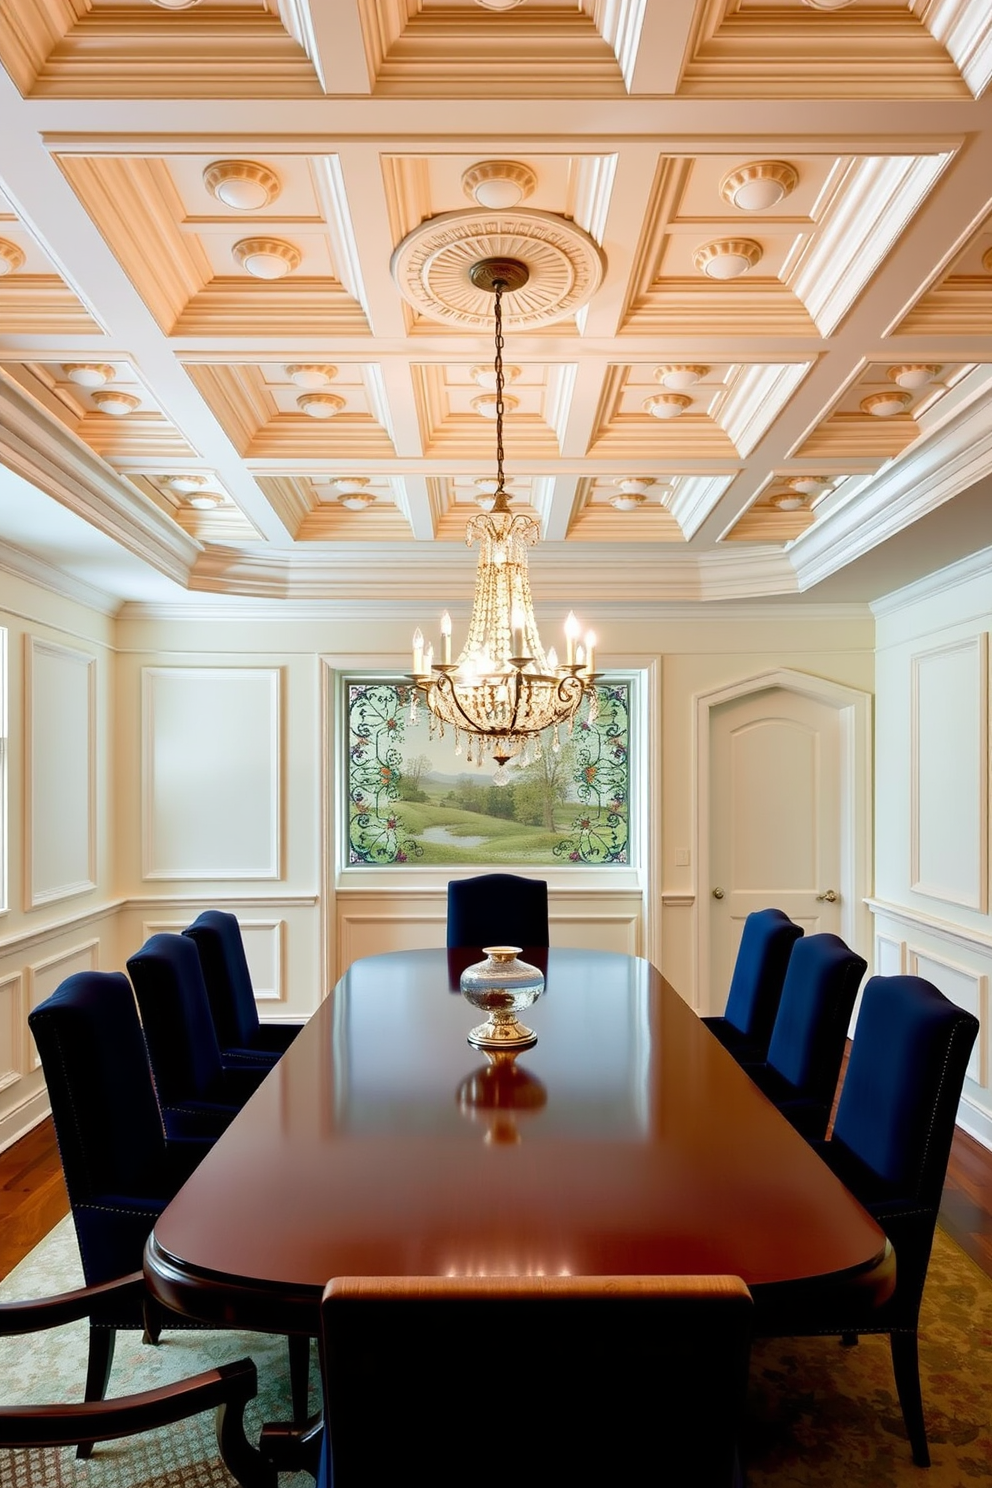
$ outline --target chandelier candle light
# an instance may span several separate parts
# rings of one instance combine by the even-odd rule
[[[451,617],[445,610],[440,621],[441,659],[435,663],[433,650],[418,628],[413,637],[413,679],[431,714],[431,723],[443,734],[445,723],[455,728],[456,752],[460,752],[459,734],[468,736],[468,759],[481,765],[487,756],[496,761],[495,784],[505,784],[508,778],[506,765],[513,758],[521,765],[540,757],[544,731],[552,731],[551,748],[558,751],[560,726],[572,726],[584,697],[588,697],[590,717],[595,717],[595,634],[589,632],[580,646],[581,626],[571,612],[565,623],[566,661],[560,665],[553,649],[544,653],[534,615],[527,564],[527,549],[539,541],[539,524],[531,517],[511,511],[503,482],[503,372],[502,295],[522,288],[530,276],[526,265],[516,259],[483,259],[469,270],[473,285],[495,294],[495,377],[497,481],[491,509],[472,517],[466,527],[466,543],[479,539],[480,548],[475,593],[466,643],[455,662],[451,659]]]

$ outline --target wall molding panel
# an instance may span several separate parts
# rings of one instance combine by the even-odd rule
[[[984,632],[915,654],[911,658],[910,765],[910,883],[914,892],[981,913],[988,912],[988,634]]]
[[[273,1002],[284,1002],[286,998],[284,971],[284,936],[285,922],[280,919],[263,920],[243,918],[239,913],[238,917],[256,1003]],[[193,916],[166,920],[146,920],[142,922],[142,936],[145,941],[152,935],[160,933],[179,934],[191,923]]]
[[[911,975],[919,976],[931,982],[952,1002],[975,1016],[979,1021],[980,1029],[967,1070],[967,1077],[983,1087],[988,1087],[988,975],[914,947],[907,946],[908,962]]]
[[[25,1020],[23,978],[19,972],[0,977],[0,1093],[21,1081],[24,1073],[24,1046],[21,1032]]]
[[[904,942],[886,935],[876,934],[875,939],[874,974],[885,976],[903,975],[905,971],[906,946]]]
[[[281,871],[281,667],[146,667],[142,673],[142,875],[145,880],[227,881],[279,879]]]
[[[25,1070],[40,1070],[40,1061],[27,1022],[27,1015],[58,988],[60,983],[77,972],[99,969],[100,951],[100,940],[95,938],[67,948],[41,960],[29,964],[26,969],[26,982],[27,994],[23,1029]]]
[[[23,880],[25,887],[25,909],[36,909],[96,888],[96,656],[28,634],[25,638],[25,829],[23,839]]]

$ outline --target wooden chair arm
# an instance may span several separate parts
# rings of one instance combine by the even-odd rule
[[[146,1291],[143,1274],[139,1271],[111,1281],[42,1298],[0,1303],[0,1336],[10,1336],[47,1330],[88,1316],[98,1304],[108,1300],[140,1301]]]

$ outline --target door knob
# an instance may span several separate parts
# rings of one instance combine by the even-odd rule
[[[832,888],[816,896],[816,901],[832,903],[837,902],[839,896]]]
[[[714,899],[721,900],[724,898],[724,890],[719,887],[712,889],[712,895]]]

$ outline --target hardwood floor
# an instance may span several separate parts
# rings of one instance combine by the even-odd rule
[[[4,1276],[69,1210],[51,1119],[47,1119],[0,1156],[0,1277]],[[955,1135],[941,1210],[941,1223],[949,1235],[992,1277],[992,1152],[959,1130]]]

